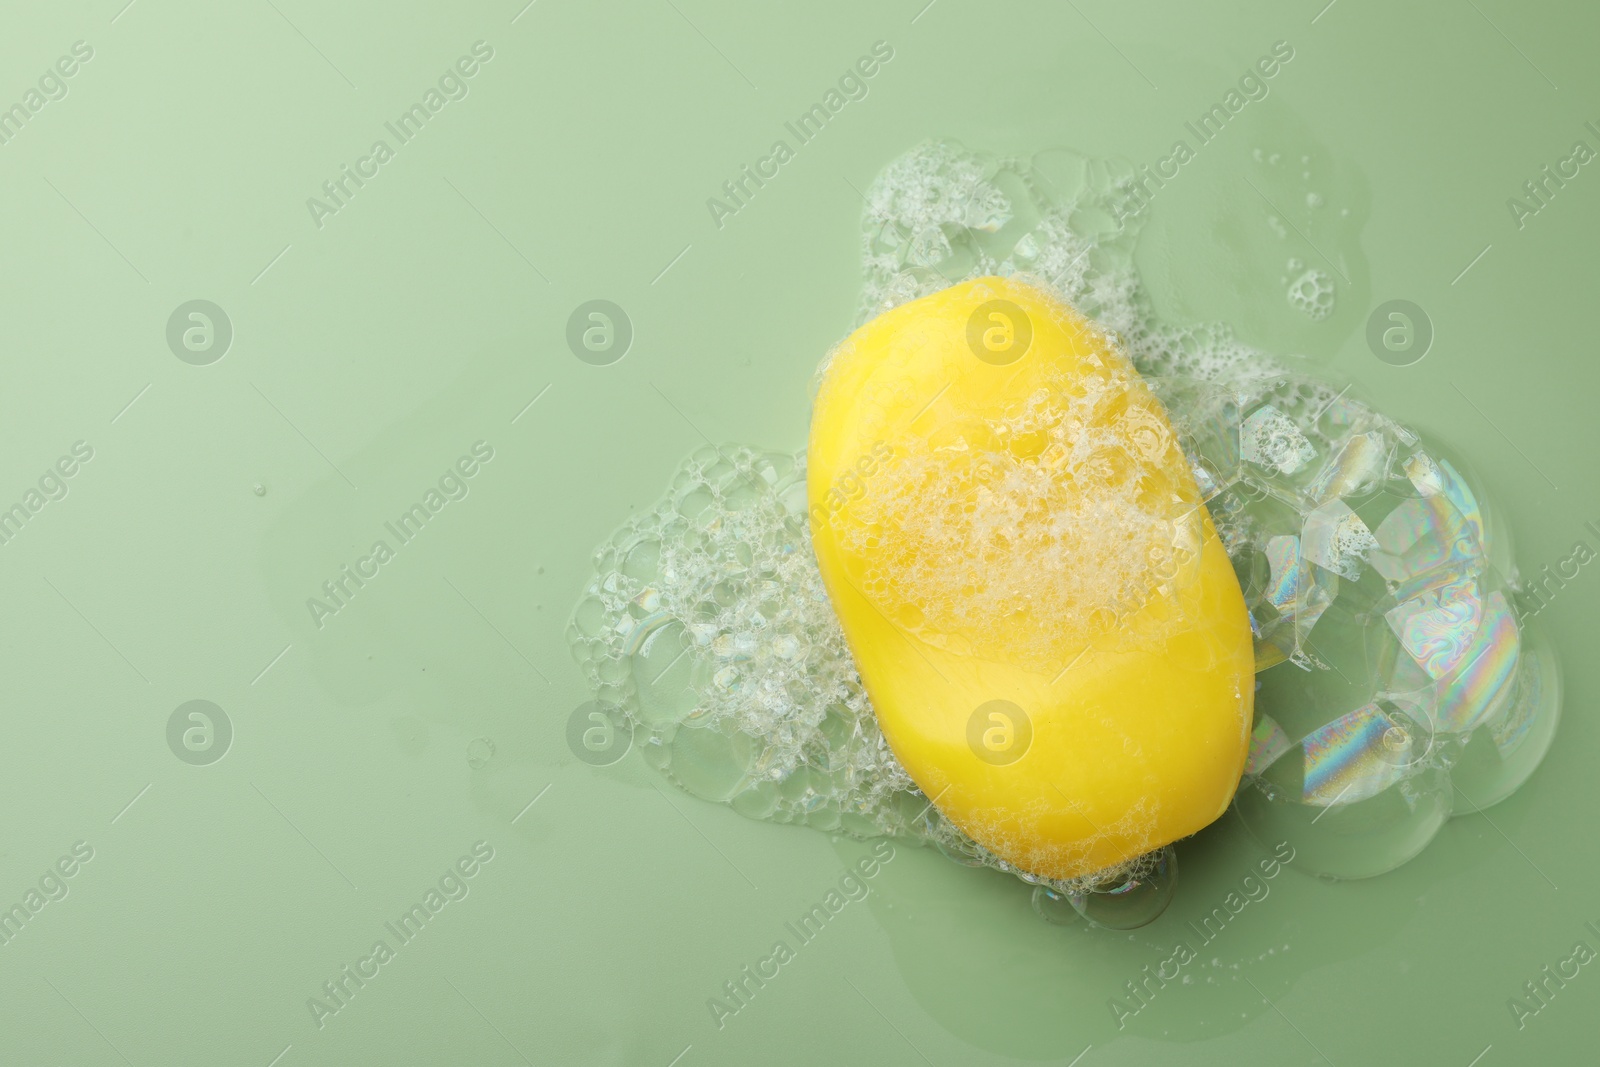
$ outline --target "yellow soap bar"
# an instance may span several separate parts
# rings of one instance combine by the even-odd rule
[[[945,816],[991,852],[1033,875],[1068,880],[1104,871],[1201,829],[1225,812],[1243,770],[1251,721],[1255,656],[1241,590],[1162,407],[1115,345],[1074,310],[1018,280],[984,277],[888,310],[855,332],[832,354],[817,395],[808,448],[808,507],[817,561],[886,739],[911,777]]]

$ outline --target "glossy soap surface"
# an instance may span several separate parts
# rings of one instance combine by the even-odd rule
[[[944,815],[992,852],[1030,874],[1069,880],[1121,866],[1213,822],[1227,807],[1243,769],[1251,720],[1254,660],[1244,600],[1164,410],[1112,342],[1066,305],[1023,281],[990,277],[960,284],[886,312],[857,331],[832,354],[817,397],[807,457],[811,530],[819,567],[886,737],[906,770]]]

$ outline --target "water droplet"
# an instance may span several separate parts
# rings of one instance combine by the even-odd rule
[[[486,737],[478,737],[469,742],[467,746],[467,763],[474,769],[480,769],[488,763],[496,752],[496,746],[493,740]]]

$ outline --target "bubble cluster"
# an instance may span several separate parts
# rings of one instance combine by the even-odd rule
[[[804,456],[704,447],[681,464],[670,493],[651,510],[633,518],[596,555],[596,574],[572,618],[568,635],[599,700],[621,708],[642,735],[638,742],[650,762],[687,791],[758,817],[868,835],[904,832],[919,806],[910,779],[894,759],[879,731],[810,549],[805,513]]]
[[[1504,798],[1529,775],[1548,747],[1559,713],[1559,681],[1553,658],[1538,633],[1517,619],[1506,573],[1510,547],[1457,464],[1407,429],[1346,398],[1333,398],[1296,419],[1316,453],[1294,472],[1246,460],[1208,502],[1241,580],[1256,637],[1258,688],[1251,754],[1235,804],[1246,825],[1262,840],[1293,839],[1306,868],[1334,877],[1362,877],[1387,871],[1417,854],[1450,815],[1473,811]],[[1241,396],[1241,427],[1284,387],[1265,383]]]
[[[1333,312],[1335,301],[1335,286],[1331,277],[1323,270],[1312,268],[1301,273],[1288,285],[1287,296],[1290,306],[1301,312],[1314,321],[1321,321]]]
[[[1257,666],[1256,715],[1246,776],[1234,803],[1247,828],[1264,840],[1293,839],[1303,867],[1340,878],[1379,874],[1416,854],[1449,816],[1500,801],[1530,775],[1550,744],[1560,707],[1560,676],[1548,645],[1513,612],[1509,541],[1455,459],[1369,407],[1241,342],[1222,324],[1175,326],[1156,320],[1131,263],[1136,233],[1111,207],[1132,186],[1133,168],[1054,150],[1027,159],[990,158],[935,142],[894,160],[868,191],[862,244],[865,278],[859,321],[968,278],[1023,274],[1096,321],[1132,359],[1176,433],[1131,419],[1122,446],[1170,451],[1188,465],[1236,571],[1249,608]],[[569,639],[598,700],[621,711],[647,760],[683,789],[754,817],[865,836],[892,835],[928,842],[959,863],[1008,871],[1035,885],[1034,908],[1053,922],[1076,915],[1103,926],[1129,927],[1153,920],[1171,897],[1177,862],[1168,848],[1068,884],[1021,872],[972,841],[921,794],[885,742],[820,578],[805,515],[805,455],[705,447],[682,463],[667,494],[596,551],[595,573],[570,621]],[[1104,479],[1101,504],[1124,518],[1141,502],[1073,431],[1096,403],[1090,394],[1069,405],[1024,404],[1001,419],[955,429],[1002,458],[984,467],[908,456],[877,474],[871,491],[851,505],[917,517],[905,535],[904,572],[874,575],[873,595],[936,618],[939,633],[975,633],[1018,588],[1017,560],[1065,550],[1071,536],[974,561],[959,595],[915,603],[916,568],[971,544],[1000,544],[983,530],[1041,528],[1030,508],[1066,529],[1097,517],[1074,513],[1052,486],[1061,473]],[[1131,544],[1127,555],[1052,569],[1051,581],[1110,583],[1116,596],[1137,598],[1145,544]],[[1289,293],[1315,319],[1332,308],[1332,282],[1308,270]],[[1065,617],[1043,628],[1056,636],[1094,623]],[[1047,667],[1053,638],[1033,649]],[[955,515],[949,500],[975,505]]]

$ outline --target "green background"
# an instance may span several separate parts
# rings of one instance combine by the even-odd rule
[[[1015,881],[903,846],[854,902],[720,1030],[705,1002],[770,948],[868,846],[759,822],[659,786],[637,755],[594,769],[568,751],[566,719],[587,696],[563,635],[596,546],[633,508],[648,507],[701,436],[782,449],[803,444],[811,370],[852,321],[858,289],[858,188],[919,139],[950,136],[980,150],[1027,153],[1053,145],[1152,162],[1276,40],[1291,42],[1296,59],[1154,202],[1140,258],[1158,306],[1175,319],[1230,321],[1246,339],[1296,354],[1469,457],[1513,531],[1524,574],[1567,556],[1598,519],[1593,315],[1600,172],[1588,166],[1519,230],[1505,202],[1600,120],[1594,8],[1499,1],[1179,4],[907,2],[746,5],[716,0],[421,4],[110,1],[7,6],[0,41],[0,108],[18,101],[80,39],[94,54],[0,151],[0,281],[5,327],[0,506],[10,506],[81,439],[95,454],[0,552],[6,731],[0,766],[0,903],[19,901],[76,841],[95,854],[0,953],[0,1062],[99,1065],[981,1063],[1572,1063],[1592,1057],[1600,966],[1588,966],[1520,1030],[1505,1003],[1600,921],[1590,705],[1600,672],[1590,651],[1600,578],[1583,570],[1542,615],[1566,665],[1567,717],[1547,763],[1521,793],[1484,815],[1453,820],[1419,859],[1378,880],[1327,885],[1290,868],[1119,1033],[1106,1003],[1224,898],[1262,853],[1230,817],[1182,848],[1179,896],[1163,919],[1130,935],[1043,924]],[[1263,206],[1244,182],[1254,149],[1313,153],[1350,217],[1322,246],[1348,276],[1333,317],[1311,325],[1283,301],[1281,249],[1317,265],[1317,249],[1262,243]],[[704,203],[881,39],[895,58],[746,208],[717,228]],[[335,616],[316,628],[304,603],[481,439],[495,458]],[[495,51],[450,104],[319,229],[305,204],[480,39]],[[480,839],[495,855],[425,929],[319,1029],[306,1005]],[[1367,312],[1392,297],[1419,303],[1437,330],[1427,358],[1407,368],[1380,363],[1363,340]],[[620,363],[580,363],[563,340],[572,309],[600,297],[624,307],[636,336]],[[226,356],[203,367],[176,359],[164,336],[173,309],[194,298],[218,303],[235,331]],[[215,701],[234,727],[225,759],[196,767],[168,749],[167,719],[189,699]]]

